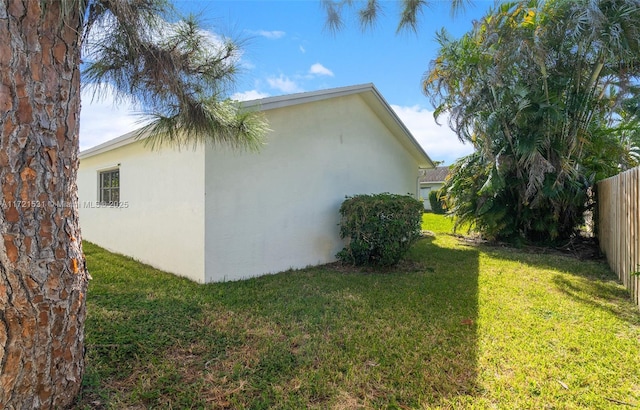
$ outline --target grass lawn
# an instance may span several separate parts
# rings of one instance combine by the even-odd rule
[[[90,283],[86,329],[87,369],[78,409],[168,408],[333,409],[381,408],[504,409],[622,409],[640,406],[640,314],[602,261],[582,262],[565,256],[532,254],[512,249],[467,245],[448,234],[452,224],[441,216],[426,214],[423,227],[437,235],[421,240],[412,250],[408,261],[399,270],[358,272],[333,265],[286,272],[238,282],[200,285],[159,271],[85,242],[85,252],[93,279]]]

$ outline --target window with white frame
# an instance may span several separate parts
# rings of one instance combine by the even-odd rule
[[[99,202],[104,205],[114,206],[118,206],[120,202],[120,193],[119,195],[120,182],[119,169],[112,169],[114,170],[103,171],[99,173]]]

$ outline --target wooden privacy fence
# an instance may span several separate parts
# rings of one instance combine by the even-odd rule
[[[598,201],[598,237],[601,250],[605,255],[610,266],[630,292],[634,302],[640,307],[640,277],[635,273],[640,271],[640,167],[637,167],[597,183]]]

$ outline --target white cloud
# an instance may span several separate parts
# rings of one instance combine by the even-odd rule
[[[299,49],[302,53],[306,53],[306,49],[301,45],[300,47],[299,45]]]
[[[270,87],[278,90],[285,93],[292,93],[304,91],[302,89],[296,82],[281,74],[279,77],[270,77],[266,79]]]
[[[329,69],[325,67],[321,64],[320,63],[316,63],[311,66],[309,70],[309,74],[320,76],[329,76],[333,77],[334,73]]]
[[[113,93],[111,88],[106,86],[101,94],[102,98],[98,101],[92,101],[93,92],[88,89],[83,89],[81,96],[82,102],[82,107],[80,115],[80,149],[82,150],[90,148],[134,130],[138,128],[142,125],[139,121],[139,117],[135,115],[136,109],[133,105],[122,102],[114,103]]]
[[[209,30],[200,29],[199,34],[203,36],[208,44],[204,43],[204,47],[209,50],[214,54],[216,53],[222,56],[228,52],[227,48],[229,44],[234,44],[233,51],[227,63],[225,64],[233,64],[251,67],[251,64],[243,59],[244,54],[244,50],[240,47],[231,39]]]
[[[264,37],[268,39],[279,39],[285,36],[287,34],[283,31],[274,30],[272,31],[263,30],[260,30],[256,31],[251,31],[251,33]]]
[[[456,135],[447,125],[447,118],[443,115],[438,120],[442,125],[437,124],[433,116],[433,112],[419,106],[402,106],[392,105],[392,107],[399,117],[411,132],[433,161],[445,161],[445,165],[450,165],[457,159],[473,152],[473,147],[470,143],[465,144],[461,143]]]
[[[231,97],[232,99],[240,101],[246,101],[259,99],[268,97],[271,95],[255,90],[249,90],[249,91],[234,93]]]

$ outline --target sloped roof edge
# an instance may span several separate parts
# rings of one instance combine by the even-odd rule
[[[361,93],[375,88],[372,83],[364,84],[313,91],[289,94],[245,101],[241,102],[241,106],[248,109],[255,109],[263,111],[285,107],[300,104],[324,100],[348,95]]]
[[[384,121],[385,125],[394,127],[404,135],[406,142],[416,150],[416,156],[421,167],[430,168],[435,167],[431,159],[375,86],[373,83],[362,84],[315,91],[292,94],[265,98],[243,102],[242,106],[247,109],[253,109],[264,111],[300,104],[309,103],[334,98],[356,94],[369,95],[370,98],[364,98],[365,102],[379,115],[385,115],[389,121]]]
[[[264,111],[339,97],[357,94],[370,97],[364,99],[377,114],[386,116],[385,125],[394,127],[404,135],[406,143],[414,148],[421,167],[431,168],[435,166],[427,154],[374,85],[373,83],[348,86],[315,91],[291,94],[246,101],[240,103],[243,108]],[[137,130],[128,133],[82,151],[79,155],[80,159],[89,157],[127,145],[138,140]]]
[[[130,132],[117,137],[90,148],[84,150],[79,153],[79,157],[80,159],[89,157],[127,145],[137,140],[136,135],[136,130]]]

